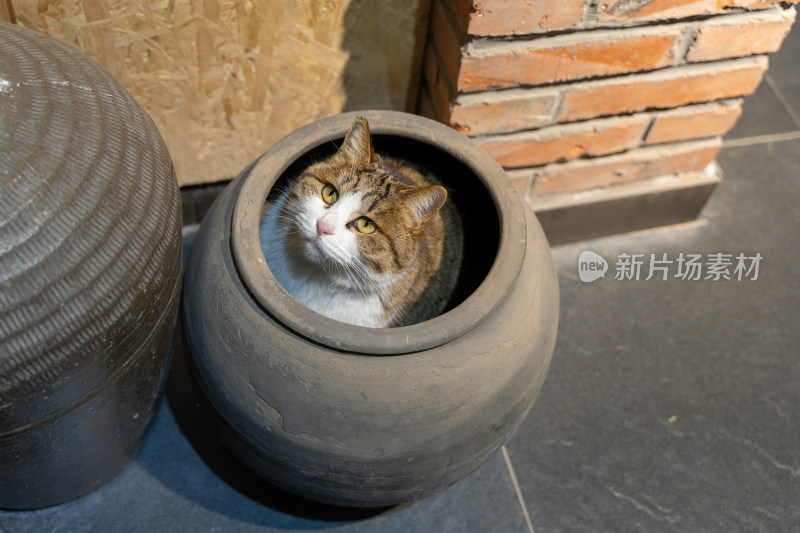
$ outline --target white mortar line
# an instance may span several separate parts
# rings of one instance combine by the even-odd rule
[[[505,445],[504,444],[501,448],[507,467],[521,507],[523,515],[527,524],[530,533],[535,533],[532,522],[525,503],[515,472]]]

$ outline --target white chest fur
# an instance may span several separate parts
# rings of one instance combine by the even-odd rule
[[[316,213],[314,207],[302,209],[297,224],[300,235],[290,235],[287,230],[288,222],[280,214],[286,200],[282,196],[268,212],[261,223],[260,232],[263,251],[269,267],[280,284],[298,301],[314,311],[339,321],[367,327],[385,327],[384,311],[378,292],[361,287],[350,287],[331,278],[321,264],[313,262],[299,251],[303,246],[311,246],[301,239],[314,238],[316,223],[323,213]],[[354,244],[348,244],[350,235],[344,234],[333,253],[345,255],[353,254]],[[344,226],[346,214],[341,213],[341,231],[349,231]],[[295,246],[289,246],[289,238],[302,240]],[[346,202],[341,202],[343,208]]]

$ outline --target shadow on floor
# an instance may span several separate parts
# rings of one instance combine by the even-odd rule
[[[216,433],[214,422],[215,413],[205,397],[198,393],[190,377],[179,330],[178,338],[166,387],[166,399],[181,431],[197,454],[211,471],[230,487],[253,502],[270,508],[281,513],[317,522],[315,528],[336,527],[338,523],[363,520],[394,511],[399,507],[381,508],[349,508],[323,504],[294,495],[269,483],[250,470],[225,448]],[[193,499],[183,482],[174,483],[160,475],[159,471],[151,471],[154,475],[176,492],[189,499]],[[201,505],[212,507],[215,512],[231,515],[231,510],[222,502],[199,501]],[[232,516],[239,519],[247,519],[242,516]]]

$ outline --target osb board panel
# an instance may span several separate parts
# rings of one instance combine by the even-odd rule
[[[404,110],[413,109],[429,0],[38,0],[0,0],[0,18],[35,29],[75,46],[107,68],[148,111],[160,129],[171,152],[181,185],[215,181],[233,176],[284,135],[310,121],[343,111],[374,108]]]

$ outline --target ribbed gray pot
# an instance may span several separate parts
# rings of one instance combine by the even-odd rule
[[[42,34],[12,24],[0,23],[0,508],[31,509],[60,503],[90,492],[116,475],[133,457],[139,447],[163,385],[176,319],[181,277],[180,197],[171,160],[155,125],[124,88],[103,69],[76,50]]]
[[[285,137],[235,179],[215,203],[196,236],[185,277],[183,323],[193,376],[216,412],[220,437],[243,462],[274,484],[305,497],[337,505],[375,507],[416,500],[457,481],[479,467],[507,441],[528,412],[543,382],[554,347],[558,313],[558,289],[549,247],[535,217],[494,160],[475,143],[447,127],[417,116],[394,112],[376,111],[338,115],[310,124]],[[341,323],[310,311],[285,292],[271,273],[261,251],[258,228],[264,202],[274,185],[282,186],[309,161],[335,151],[355,116],[368,118],[376,152],[402,157],[431,173],[450,190],[450,200],[461,214],[465,249],[458,283],[445,313],[412,326],[373,330]]]

